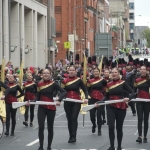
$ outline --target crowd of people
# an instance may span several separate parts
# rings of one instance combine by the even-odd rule
[[[64,67],[59,60],[54,69],[49,63],[44,69],[42,69],[31,67],[24,69],[23,82],[23,86],[21,87],[17,84],[18,82],[19,68],[14,69],[10,62],[6,67],[6,77],[5,82],[0,84],[5,89],[5,96],[1,97],[2,101],[4,98],[6,105],[6,129],[5,136],[9,135],[14,136],[16,123],[16,112],[17,110],[12,107],[12,103],[18,101],[16,100],[24,95],[24,101],[28,101],[25,112],[23,125],[32,127],[34,120],[34,105],[30,105],[31,101],[39,101],[54,102],[53,97],[57,97],[56,102],[56,106],[53,105],[38,105],[38,123],[39,127],[38,132],[40,145],[38,150],[43,150],[45,117],[46,118],[47,116],[48,142],[47,150],[51,150],[51,146],[53,138],[53,128],[56,109],[64,98],[69,98],[81,101],[80,89],[83,91],[85,97],[82,102],[90,105],[94,103],[96,107],[90,111],[90,118],[92,125],[92,133],[96,133],[96,127],[98,136],[102,136],[102,125],[107,121],[109,134],[110,146],[107,150],[115,150],[115,121],[116,123],[118,145],[117,146],[117,150],[122,150],[123,124],[128,106],[130,106],[134,117],[137,113],[138,123],[138,133],[139,135],[136,142],[141,143],[147,143],[148,124],[150,108],[150,103],[145,103],[144,99],[150,99],[149,89],[150,87],[150,81],[149,77],[150,71],[150,64],[147,59],[140,62],[138,58],[134,60],[130,54],[128,63],[122,57],[118,60],[114,60],[113,57],[108,58],[104,57],[102,65],[99,69],[95,56],[87,58],[87,68],[85,73],[84,70],[85,62],[79,63],[79,55],[76,56],[75,64],[67,62]],[[66,113],[68,124],[69,138],[68,143],[74,143],[77,139],[78,117],[81,107],[81,103],[64,101],[64,110]],[[114,100],[124,99],[124,102],[112,104],[105,106],[99,106],[97,105],[103,101]],[[130,100],[136,97],[144,100],[142,102],[133,102]],[[84,75],[86,72],[86,83],[83,82]],[[10,118],[12,119],[11,132],[10,131]],[[144,131],[142,131],[142,122],[144,122]],[[28,119],[30,109],[30,123]]]

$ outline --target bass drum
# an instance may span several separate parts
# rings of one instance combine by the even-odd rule
[[[2,138],[4,131],[4,126],[1,116],[0,117],[0,140]]]

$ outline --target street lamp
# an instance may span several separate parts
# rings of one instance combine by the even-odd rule
[[[73,60],[75,60],[76,50],[76,9],[81,8],[85,8],[85,4],[84,6],[78,6],[74,7],[74,51]]]

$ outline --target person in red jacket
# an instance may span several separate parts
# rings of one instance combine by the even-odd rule
[[[47,120],[48,138],[48,145],[47,150],[51,150],[51,146],[53,138],[53,128],[54,120],[56,112],[56,108],[55,105],[39,105],[38,110],[38,116],[39,134],[38,132],[39,138],[39,142],[40,146],[38,150],[45,150],[43,149],[44,135],[44,130],[45,120],[47,116]],[[66,94],[65,90],[61,88],[58,84],[51,80],[50,81],[51,75],[51,71],[47,69],[46,69],[44,70],[43,71],[43,80],[38,83],[37,88],[38,90],[36,100],[51,102],[53,102],[53,97],[55,90],[61,91],[60,92],[60,94],[58,100],[56,101],[56,105],[59,106],[62,100],[66,95]]]
[[[136,142],[141,143],[142,143],[142,123],[144,120],[144,126],[143,143],[147,143],[147,135],[149,124],[148,125],[149,119],[150,107],[150,103],[142,102],[136,102],[137,113],[138,119],[138,132],[139,136],[137,140],[136,141]],[[135,88],[135,92],[137,92],[137,97],[139,98],[146,99],[150,99],[150,92],[149,94],[150,82],[149,75],[145,72],[147,71],[145,66],[143,66],[140,68],[140,72],[141,76],[135,80],[134,86]]]
[[[102,93],[104,88],[106,87],[107,83],[104,79],[100,77],[100,70],[96,68],[96,69],[93,70],[93,72],[94,78],[93,78],[89,80],[87,85],[89,89],[90,92],[89,96],[90,94],[91,99],[89,101],[89,105],[94,104],[98,101],[101,101],[104,97],[103,93]],[[104,106],[100,106],[100,107],[92,109],[91,111],[90,109],[90,118],[93,125],[92,128],[92,133],[95,133],[96,125],[96,111],[97,113],[97,117],[98,133],[99,137],[101,134],[102,118],[102,113],[104,109]]]
[[[82,89],[85,95],[85,103],[89,102],[88,101],[88,93],[86,87],[81,79],[76,76],[76,71],[75,67],[71,66],[69,69],[69,74],[68,78],[64,79],[62,82],[62,87],[66,90],[67,94],[67,96],[65,97],[73,99],[81,100],[80,93],[80,88]],[[73,102],[69,102],[65,101],[64,103],[64,107],[66,114],[68,122],[69,135],[70,135],[68,142],[68,143],[72,143],[76,142],[77,129],[78,125],[78,117],[81,107],[81,103]]]
[[[37,87],[34,81],[33,80],[32,73],[28,73],[27,76],[27,80],[23,85],[23,89],[25,93],[24,100],[25,101],[27,101],[34,100],[36,96],[37,91]],[[30,105],[32,106],[24,106],[26,107],[25,116],[24,114],[25,121],[22,123],[26,126],[28,126],[28,113],[30,108],[30,127],[34,126],[33,125],[34,113],[34,109],[35,105]]]
[[[9,135],[10,121],[10,117],[12,121],[11,136],[14,136],[14,132],[16,123],[16,115],[17,109],[13,109],[12,107],[12,103],[15,102],[17,102],[17,98],[19,98],[23,96],[24,95],[23,91],[20,87],[20,86],[16,84],[15,79],[13,75],[9,75],[8,78],[8,82],[9,82],[7,86],[9,87],[9,89],[5,97],[6,109],[6,130],[5,135],[7,136]],[[21,94],[17,96],[17,93],[19,91],[20,93]]]
[[[115,120],[116,122],[117,138],[118,142],[118,146],[117,150],[122,150],[121,143],[122,145],[123,131],[123,124],[126,114],[127,105],[126,102],[135,97],[135,94],[128,84],[125,81],[121,80],[120,79],[120,74],[118,69],[117,68],[113,68],[111,73],[112,77],[112,81],[108,83],[107,82],[105,98],[104,97],[103,101],[108,100],[113,100],[124,99],[124,102],[120,103],[118,103],[112,104],[107,106],[107,114],[108,124],[109,132],[110,148],[107,150],[115,150],[114,144],[115,134],[114,129],[115,131]],[[125,90],[129,92],[130,93],[129,98],[124,98],[124,92]],[[101,102],[96,102],[98,103],[102,102],[100,101]]]

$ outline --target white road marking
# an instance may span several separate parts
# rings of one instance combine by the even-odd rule
[[[55,117],[56,119],[65,114],[65,112],[62,113]]]
[[[36,140],[26,145],[27,146],[31,146],[39,142],[39,139],[36,139]]]
[[[138,131],[139,130],[137,130],[134,135],[137,135]]]

